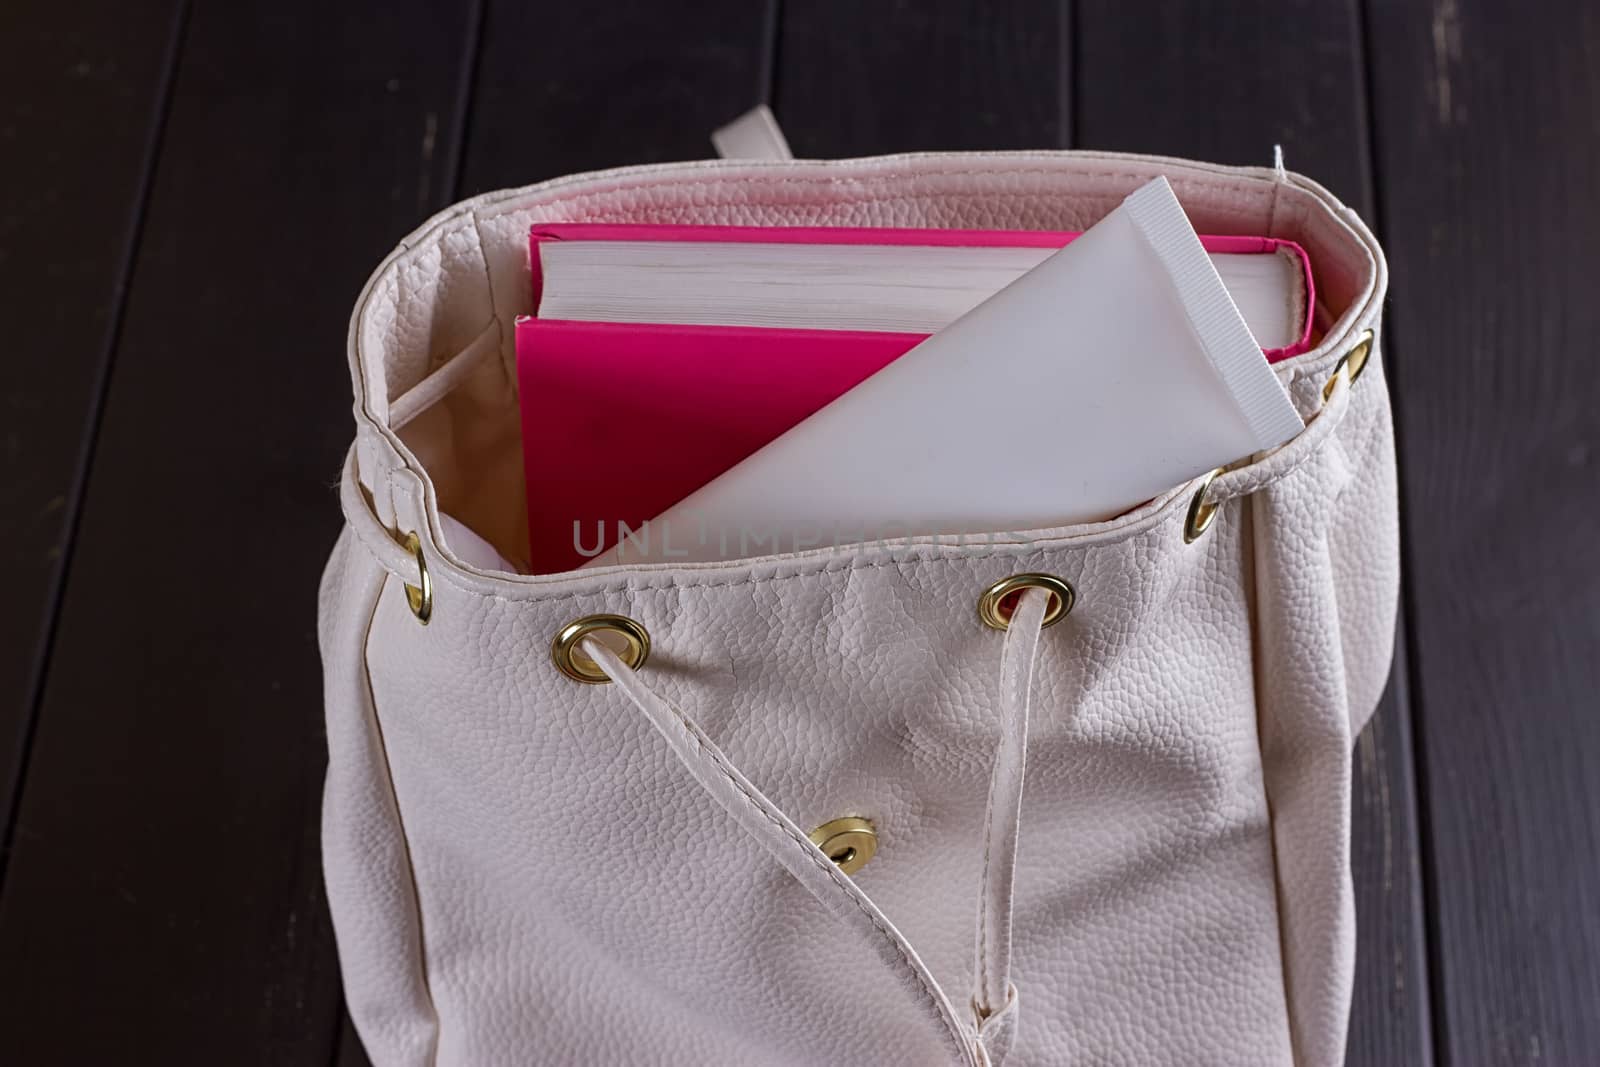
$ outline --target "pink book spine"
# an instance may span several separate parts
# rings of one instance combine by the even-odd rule
[[[1079,232],[1050,231],[851,227],[767,227],[657,224],[569,223],[536,225],[530,229],[531,281],[536,308],[542,295],[540,243],[558,240],[616,241],[679,241],[713,243],[790,243],[856,245],[899,245],[933,247],[1063,247],[1079,236]],[[1269,363],[1288,358],[1310,349],[1315,305],[1314,281],[1309,257],[1298,243],[1277,238],[1241,235],[1201,235],[1202,246],[1209,252],[1220,254],[1262,254],[1288,250],[1299,263],[1305,289],[1304,326],[1300,338],[1290,346],[1264,350]]]

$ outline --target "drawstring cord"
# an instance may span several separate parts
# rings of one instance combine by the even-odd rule
[[[1022,808],[1033,675],[1049,597],[1043,589],[1027,589],[1015,604],[1002,648],[1000,676],[1000,736],[992,767],[985,823],[985,845],[976,946],[973,1003],[980,1039],[993,1064],[1002,1063],[1014,1034],[1019,996],[1011,979],[1014,880]]]
[[[1013,890],[1023,794],[1031,688],[1049,594],[1030,588],[1017,599],[1004,640],[1000,668],[1000,733],[989,784],[970,1019],[962,1021],[921,960],[865,894],[799,828],[734,766],[697,724],[657,694],[603,642],[587,638],[582,649],[653,726],[696,780],[804,886],[835,916],[860,929],[888,963],[908,968],[923,988],[941,1021],[955,1033],[968,1035],[962,1053],[977,1064],[1000,1067],[1015,1033],[1018,996],[1011,979]]]

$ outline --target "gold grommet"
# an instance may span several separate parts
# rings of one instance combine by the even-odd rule
[[[420,572],[420,586],[415,586],[402,582],[408,604],[413,614],[423,625],[427,625],[431,617],[433,605],[433,592],[431,580],[419,539],[414,532],[408,534],[404,542],[405,547],[413,554]]]
[[[994,583],[980,597],[977,607],[979,618],[988,627],[1002,631],[1008,629],[1015,596],[1030,588],[1043,588],[1050,596],[1042,626],[1051,626],[1071,612],[1075,602],[1075,591],[1069,583],[1052,575],[1040,573],[1025,573],[1011,576]]]
[[[1368,363],[1374,339],[1374,332],[1370,329],[1364,331],[1354,346],[1339,359],[1323,391],[1325,403],[1330,397],[1342,371],[1348,373],[1349,384],[1353,387],[1364,371]]]
[[[1206,494],[1213,481],[1224,469],[1219,467],[1207,473],[1193,496],[1186,518],[1183,537],[1186,544],[1192,543],[1205,533],[1212,524],[1219,510],[1219,505],[1206,500]]]
[[[605,684],[611,680],[593,660],[578,647],[585,638],[593,636],[600,640],[606,635],[619,635],[623,646],[615,649],[625,665],[632,669],[641,668],[649,656],[650,641],[647,631],[637,622],[624,616],[612,614],[598,614],[578,619],[566,625],[556,634],[551,647],[552,661],[565,676],[586,684]]]
[[[818,827],[810,833],[809,838],[845,875],[853,875],[875,856],[877,844],[875,829],[870,821],[857,817],[846,817],[832,820]]]

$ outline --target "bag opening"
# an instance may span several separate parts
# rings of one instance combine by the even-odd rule
[[[721,161],[632,168],[572,177],[465,201],[420,227],[375,273],[357,307],[351,330],[351,359],[360,416],[394,432],[432,488],[437,507],[472,528],[509,561],[525,564],[527,521],[514,345],[514,320],[535,310],[527,232],[538,223],[591,222],[767,226],[869,226],[1086,230],[1148,178],[1165,173],[1197,231],[1296,241],[1310,256],[1317,298],[1313,311],[1317,333],[1332,337],[1364,310],[1380,280],[1374,240],[1350,211],[1310,180],[1263,168],[1231,168],[1156,158],[1092,153],[1046,152],[923,155],[780,164]],[[1282,375],[1322,362],[1327,352],[1322,346],[1278,365]]]

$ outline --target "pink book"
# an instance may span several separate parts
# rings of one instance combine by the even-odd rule
[[[517,319],[516,338],[529,514],[529,566],[532,573],[553,573],[578,567],[702,487],[923,341],[938,326],[924,321],[921,329],[849,329],[643,321],[578,321],[532,316]],[[536,227],[532,232],[532,274],[536,309],[547,302],[543,244],[555,241],[853,246],[919,246],[933,248],[1033,248],[1050,251],[1068,244],[1077,234],[1034,231],[983,231],[850,228],[786,228],[573,224]],[[1294,256],[1304,283],[1292,293],[1298,339],[1266,351],[1269,361],[1285,358],[1309,347],[1312,297],[1309,267],[1299,246],[1273,238],[1203,237],[1208,253],[1239,256],[1274,253]],[[608,309],[602,297],[594,313],[649,314],[649,306]],[[606,271],[606,265],[575,262],[563,269]],[[629,299],[638,287],[617,287]],[[673,270],[669,256],[657,270]]]

